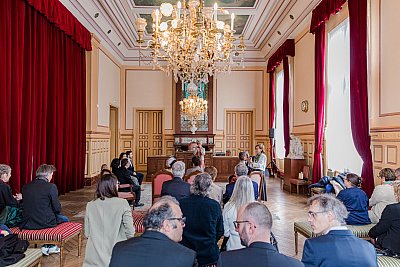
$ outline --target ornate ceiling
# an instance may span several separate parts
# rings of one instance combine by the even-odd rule
[[[211,7],[216,2],[223,8],[231,13],[235,13],[235,26],[236,34],[243,34],[246,43],[245,62],[251,63],[264,64],[267,60],[286,39],[293,38],[305,29],[310,20],[311,11],[321,0],[204,0],[205,5]],[[102,44],[106,47],[126,65],[137,65],[139,53],[139,47],[136,42],[137,34],[134,23],[135,19],[140,16],[146,19],[151,26],[151,11],[165,1],[174,4],[179,0],[60,0],[90,31],[100,38]],[[145,40],[150,38],[152,30],[148,25],[145,35]],[[227,15],[218,15],[221,20],[230,20]]]

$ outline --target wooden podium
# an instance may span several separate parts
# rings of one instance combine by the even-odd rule
[[[306,160],[304,159],[297,159],[285,158],[284,161],[284,182],[283,189],[289,191],[290,189],[290,182],[289,180],[293,178],[297,179],[300,172],[302,172],[303,168],[306,164]]]

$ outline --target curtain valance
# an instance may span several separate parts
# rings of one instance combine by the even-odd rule
[[[91,43],[91,34],[72,14],[59,0],[26,0],[28,4],[32,6],[39,12],[44,15],[47,19],[62,31],[66,33],[69,36],[83,48],[88,51],[92,50]]]
[[[279,67],[279,65],[286,56],[295,56],[295,46],[294,39],[287,39],[279,48],[270,58],[268,61],[267,70],[267,72],[273,72],[278,65]]]
[[[335,14],[339,11],[340,11],[342,7],[347,0],[324,0],[313,10],[312,15],[310,30],[311,33],[315,33],[316,28],[318,28],[321,23],[323,23],[329,19],[330,15]]]

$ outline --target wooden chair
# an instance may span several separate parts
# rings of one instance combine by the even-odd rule
[[[133,188],[132,184],[119,184],[118,187],[119,189],[128,188],[130,189],[130,192],[118,192],[118,197],[121,198],[125,199],[129,201],[131,201],[135,200],[136,196],[134,192],[133,193]]]
[[[262,190],[262,185],[264,180],[264,176],[262,172],[260,171],[252,171],[249,176],[251,180],[257,183],[258,185],[258,200],[262,199],[261,198]]]
[[[292,193],[292,185],[296,185],[296,193],[299,194],[299,190],[302,186],[304,187],[310,185],[310,173],[311,173],[309,165],[305,165],[304,167],[303,165],[303,179],[293,178],[289,180],[290,182],[290,193]]]
[[[189,183],[189,184],[193,184],[194,179],[196,176],[197,175],[203,172],[200,172],[202,171],[197,170],[193,172],[189,175],[191,176],[185,177],[185,181]]]
[[[154,177],[152,181],[152,203],[154,203],[156,199],[160,198],[161,196],[162,184],[166,181],[171,180],[173,179],[173,175],[169,172],[164,170],[160,170],[162,171],[157,172]]]

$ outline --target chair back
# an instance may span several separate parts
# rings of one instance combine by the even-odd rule
[[[159,198],[161,195],[162,185],[165,181],[172,180],[173,177],[171,173],[167,171],[163,170],[156,173],[152,181],[152,200],[154,204],[154,198]]]
[[[258,199],[260,199],[262,191],[262,186],[264,178],[264,176],[262,172],[260,171],[252,171],[249,176],[251,180],[257,183],[258,185]]]
[[[186,180],[186,183],[187,181],[190,185],[193,184],[194,180],[196,176],[197,175],[203,172],[200,172],[202,171],[197,170],[192,173],[190,175]]]

